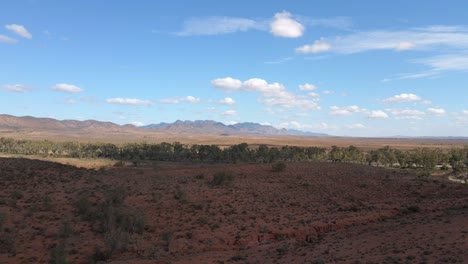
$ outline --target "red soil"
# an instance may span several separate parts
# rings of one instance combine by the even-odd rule
[[[411,172],[340,163],[288,163],[285,172],[271,172],[271,165],[171,165],[113,168],[103,171],[87,170],[48,162],[19,159],[0,159],[0,213],[5,216],[0,232],[0,263],[47,263],[51,257],[51,250],[62,241],[66,242],[67,259],[76,263],[89,263],[96,247],[105,248],[104,234],[95,231],[92,224],[79,215],[74,205],[80,193],[89,192],[95,194],[94,203],[102,202],[105,191],[111,188],[124,187],[128,195],[124,201],[125,206],[137,209],[144,213],[146,220],[145,231],[131,234],[126,249],[113,253],[109,259],[111,263],[354,263],[468,263],[468,187],[442,179],[421,179]],[[233,183],[227,186],[212,186],[210,182],[214,173],[223,171],[235,175]],[[60,238],[59,234],[64,222],[70,222],[73,231],[69,238]]]

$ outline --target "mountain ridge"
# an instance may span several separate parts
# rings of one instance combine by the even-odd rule
[[[136,126],[129,124],[121,125],[107,121],[87,120],[82,121],[69,119],[63,120],[58,120],[53,118],[26,116],[17,116],[0,114],[0,129],[7,130],[32,132],[53,131],[63,131],[81,133],[89,133],[122,132],[126,133],[137,132],[154,132],[176,134],[239,135],[268,136],[330,136],[322,133],[307,132],[296,130],[290,130],[282,128],[279,129],[269,125],[264,125],[252,122],[245,122],[227,125],[217,121],[211,120],[196,120],[192,121],[188,120],[177,120],[172,123],[166,123],[164,122],[142,126]]]

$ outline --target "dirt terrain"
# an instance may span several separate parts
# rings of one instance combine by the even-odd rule
[[[440,149],[461,148],[465,145],[468,145],[468,139],[460,138],[394,138],[369,138],[347,137],[316,137],[294,136],[278,136],[228,135],[224,136],[218,135],[194,135],[186,134],[146,133],[139,132],[127,133],[117,133],[107,132],[82,134],[73,132],[69,133],[62,131],[56,133],[50,132],[30,132],[0,131],[0,137],[11,138],[23,140],[43,140],[66,141],[89,142],[100,142],[118,144],[147,142],[145,143],[178,142],[189,145],[197,144],[208,145],[217,145],[221,147],[226,147],[242,143],[247,143],[252,146],[256,146],[263,144],[270,146],[281,147],[286,145],[304,147],[313,146],[329,148],[334,145],[341,147],[346,147],[353,145],[363,150],[374,150],[386,146],[390,146],[395,149],[406,150],[412,150],[416,148],[436,148]]]
[[[65,263],[58,260],[65,260],[76,263],[91,263],[105,260],[110,263],[467,263],[468,256],[468,187],[463,184],[451,182],[444,178],[425,178],[412,171],[392,170],[367,166],[341,163],[287,163],[284,171],[273,172],[270,164],[216,165],[153,163],[119,164],[124,166],[98,170],[83,169],[51,162],[0,157],[0,263]]]

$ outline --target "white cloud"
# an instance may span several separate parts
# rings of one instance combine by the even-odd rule
[[[281,64],[285,62],[289,61],[293,59],[292,57],[286,57],[278,60],[272,61],[266,61],[265,64]]]
[[[413,101],[418,101],[422,98],[414,94],[410,94],[404,93],[402,94],[396,95],[394,96],[383,100],[384,103],[399,103]]]
[[[176,98],[170,98],[160,99],[159,102],[165,104],[171,104],[188,103],[198,103],[202,100],[199,98],[198,98],[191,96],[186,96],[188,97]]]
[[[203,18],[193,18],[188,20],[184,23],[183,30],[176,34],[181,36],[204,35],[215,35],[231,33],[238,32],[245,32],[251,29],[264,29],[264,25],[261,23],[254,20],[244,18],[232,17],[207,17]]]
[[[215,87],[229,91],[236,90],[247,92],[259,92],[261,95],[257,102],[270,106],[275,106],[285,108],[299,108],[304,110],[311,109],[317,110],[321,108],[316,104],[316,99],[312,100],[306,96],[296,94],[289,92],[281,83],[269,83],[265,80],[258,78],[252,78],[242,82],[240,80],[229,78],[216,79],[211,82]]]
[[[15,24],[11,24],[9,25],[5,25],[5,28],[24,38],[30,39],[32,38],[32,34],[29,32],[28,31],[24,26]]]
[[[330,125],[324,122],[313,124],[311,125],[307,124],[303,124],[299,122],[295,121],[287,121],[289,122],[284,122],[277,125],[277,127],[282,128],[289,129],[293,129],[305,131],[329,131],[336,128],[336,126]]]
[[[331,106],[330,109],[330,114],[333,115],[342,115],[346,116],[347,115],[351,115],[354,113],[365,112],[366,110],[367,109],[363,109],[355,105],[350,106],[345,107]]]
[[[142,122],[136,121],[134,121],[130,124],[132,124],[139,127],[139,126],[143,126],[146,125]]]
[[[230,77],[225,77],[227,78],[219,78],[211,81],[211,84],[216,88],[223,89],[227,89],[236,90],[241,88],[242,86],[242,81],[237,79],[234,79]]]
[[[311,97],[320,97],[320,94],[319,93],[311,92],[307,94]]]
[[[4,35],[0,35],[0,42],[7,43],[15,43],[19,41],[17,40]]]
[[[70,84],[62,83],[60,83],[55,85],[50,88],[52,90],[69,93],[79,93],[83,91],[83,89],[77,86]]]
[[[29,86],[20,84],[8,85],[10,84],[2,86],[4,87],[2,88],[7,91],[21,93],[31,91],[33,88]]]
[[[425,112],[419,111],[420,110],[406,109],[387,109],[385,110],[391,113],[395,116],[395,119],[405,119],[418,120],[422,119],[425,115]]]
[[[323,94],[328,94],[328,95],[336,93],[333,91],[329,90],[325,90],[324,89]]]
[[[322,37],[320,40],[316,40],[312,45],[305,45],[298,48],[296,48],[296,52],[301,53],[306,53],[304,54],[311,53],[319,53],[329,51],[332,47],[331,45],[326,42]]]
[[[430,77],[434,77],[448,71],[468,72],[468,53],[465,51],[461,51],[460,53],[440,55],[427,58],[412,60],[411,62],[424,65],[430,68],[422,72],[412,73],[407,73],[401,74],[395,79],[413,79]],[[387,80],[392,80],[391,78]],[[468,43],[467,46],[468,49]]]
[[[270,25],[270,31],[273,35],[281,37],[292,38],[296,38],[302,36],[305,30],[305,28],[302,24],[295,20],[291,18],[291,13],[285,11],[280,13],[276,13],[273,20]]]
[[[463,110],[462,112],[463,114],[468,115],[468,110]]]
[[[227,116],[232,116],[237,115],[237,112],[234,110],[226,110],[228,111],[224,111],[222,114],[222,115]]]
[[[115,104],[129,105],[138,106],[150,106],[154,104],[152,101],[148,100],[144,100],[132,98],[109,98],[111,99],[106,99],[107,104],[108,103]]]
[[[367,116],[368,118],[379,119],[384,119],[388,118],[388,114],[381,110],[376,110],[374,111],[370,111]]]
[[[467,28],[459,27],[455,28],[441,27],[437,30],[434,30],[434,27],[428,27],[424,28],[415,28],[399,31],[367,31],[354,33],[343,36],[338,36],[334,38],[321,39],[321,41],[325,41],[330,44],[335,52],[345,54],[363,52],[373,50],[402,50],[415,49],[420,50],[432,48],[437,46],[441,46],[464,49],[468,48],[468,32]]]
[[[347,125],[346,128],[351,129],[362,129],[366,128],[366,126],[360,123],[354,123],[356,124]]]
[[[66,99],[65,102],[67,104],[76,104],[76,101],[72,99]]]
[[[181,102],[180,99],[181,98],[167,98],[163,99],[160,99],[159,102],[165,104],[177,104]]]
[[[399,43],[398,43],[395,49],[400,51],[413,49],[416,45],[415,44],[411,42],[404,41]]]
[[[200,102],[200,99],[198,98],[196,98],[192,96],[187,96],[183,101],[191,103],[196,103]]]
[[[299,85],[299,89],[302,91],[312,91],[317,89],[317,87],[315,85],[307,83],[306,83],[302,85]]]
[[[433,71],[438,72],[451,70],[462,71],[468,71],[468,54],[450,54],[446,55],[435,56],[425,59],[414,60],[413,62],[423,64],[431,67]],[[468,49],[468,43],[467,46]]]
[[[218,101],[221,104],[231,105],[235,104],[235,100],[231,99],[233,98],[227,97]]]
[[[442,108],[427,108],[426,112],[431,115],[440,116],[442,116],[446,114],[446,111]]]

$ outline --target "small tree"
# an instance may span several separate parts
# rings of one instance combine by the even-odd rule
[[[277,162],[272,165],[272,171],[275,172],[281,172],[285,170],[286,168],[286,164],[284,162],[280,161]]]

